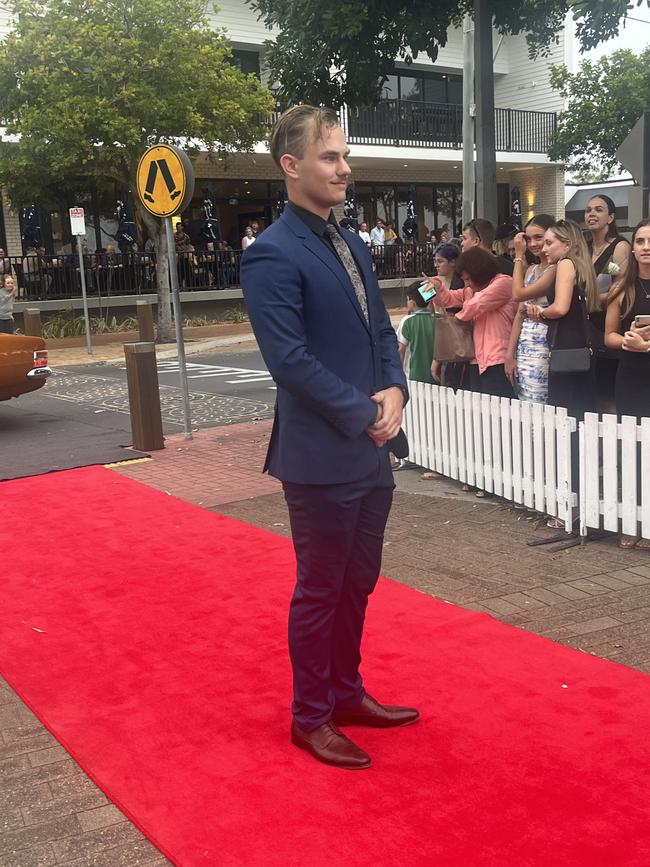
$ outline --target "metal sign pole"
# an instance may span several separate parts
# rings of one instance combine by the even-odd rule
[[[77,247],[80,272],[80,276],[83,304],[85,324],[87,351],[89,355],[93,354],[91,339],[91,334],[87,295],[85,272],[85,265],[83,257],[81,235],[77,235]]]
[[[183,400],[184,432],[186,440],[192,440],[190,404],[186,364],[182,323],[182,319],[178,275],[175,258],[175,245],[171,216],[163,218],[167,243],[170,283],[172,294],[174,316],[181,389]]]

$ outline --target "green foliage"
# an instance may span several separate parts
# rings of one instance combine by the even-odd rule
[[[609,179],[610,175],[610,171],[601,165],[594,165],[587,169],[578,169],[576,170],[570,169],[566,176],[566,183],[570,185],[578,185],[603,182]]]
[[[241,323],[246,322],[250,319],[244,307],[234,307],[227,310],[224,315],[224,320],[233,322],[234,323]]]
[[[44,339],[75,337],[85,335],[85,321],[83,316],[70,311],[60,313],[42,322],[42,335]],[[137,321],[134,317],[129,316],[119,321],[115,315],[109,319],[102,316],[90,317],[91,333],[95,334],[118,333],[137,330],[138,326]]]
[[[19,141],[0,145],[0,182],[16,205],[51,198],[58,190],[83,185],[91,175],[132,183],[139,156],[148,145],[161,141],[180,144],[194,153],[200,149],[215,152],[248,150],[266,134],[261,122],[273,108],[273,97],[254,75],[243,75],[231,62],[231,51],[224,32],[212,29],[204,15],[205,3],[200,0],[13,0],[12,11],[16,26],[0,46],[0,112],[9,134],[20,135]]]
[[[183,327],[198,327],[207,326],[215,324],[219,320],[211,319],[206,316],[183,316]]]
[[[566,110],[559,115],[557,128],[549,154],[551,160],[568,162],[577,171],[591,172],[596,163],[608,171],[617,166],[616,151],[643,112],[650,104],[650,46],[639,56],[628,50],[620,50],[594,61],[582,61],[576,73],[570,74],[564,65],[551,67],[551,85],[568,101]]]
[[[446,44],[448,27],[460,25],[465,13],[473,14],[474,0],[363,0],[329,0],[325,5],[319,0],[248,0],[266,24],[281,31],[276,40],[268,43],[264,61],[270,67],[272,80],[278,82],[278,96],[286,103],[305,101],[334,105],[368,105],[378,100],[381,84],[392,70],[396,57],[409,64],[423,52],[435,61],[439,48]],[[525,33],[531,56],[545,53],[561,31],[567,12],[572,12],[576,22],[576,29],[582,48],[587,49],[616,34],[629,0],[548,0],[544,4],[534,0],[485,0],[498,32],[506,34]]]

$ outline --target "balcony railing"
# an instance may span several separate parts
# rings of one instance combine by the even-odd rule
[[[441,148],[458,149],[462,147],[462,106],[391,99],[380,101],[375,107],[361,108],[345,108],[342,113],[344,126],[349,143],[357,144],[427,148]],[[527,111],[505,108],[496,108],[495,115],[496,149],[500,151],[513,152],[547,153],[556,124],[556,114],[552,112]]]

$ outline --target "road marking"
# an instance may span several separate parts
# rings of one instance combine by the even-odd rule
[[[246,382],[267,382],[272,378],[269,376],[261,376],[261,377],[241,379],[229,380],[226,381],[227,384],[234,384]]]
[[[187,373],[188,379],[204,379],[229,376],[234,378],[225,381],[229,384],[237,384],[249,382],[258,382],[273,381],[269,372],[264,370],[222,366],[187,362]],[[176,373],[179,369],[178,360],[158,361],[158,369],[160,373]]]

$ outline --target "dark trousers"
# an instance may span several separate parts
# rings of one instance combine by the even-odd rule
[[[478,365],[469,365],[470,371],[470,390],[480,393],[494,395],[501,397],[514,398],[515,396],[514,390],[505,373],[505,366],[501,364],[488,367],[481,375],[479,371]]]
[[[361,658],[360,647],[368,597],[375,588],[380,569],[384,532],[392,500],[393,482],[387,456],[382,456],[382,468],[376,477],[349,484],[317,485],[282,484],[289,512],[297,565],[297,581],[290,607],[289,622],[289,649],[293,672],[294,696],[292,710],[296,724],[307,732],[329,721],[335,706],[354,707],[363,699],[364,691],[359,668]]]
[[[13,334],[14,332],[14,321],[13,317],[8,319],[0,319],[0,333]]]

